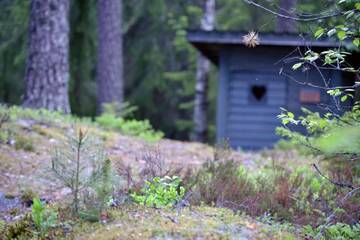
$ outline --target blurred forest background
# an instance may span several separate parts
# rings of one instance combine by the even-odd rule
[[[162,130],[168,138],[185,140],[189,139],[193,126],[192,118],[193,114],[196,76],[196,61],[198,54],[195,49],[186,40],[186,29],[198,29],[203,15],[205,0],[125,0],[123,4],[122,25],[124,57],[123,61],[124,71],[124,99],[132,105],[137,106],[138,110],[133,114],[135,119],[149,119],[154,128]],[[72,115],[95,117],[97,112],[96,85],[96,71],[98,38],[97,33],[96,0],[71,0],[70,5],[69,18],[70,28],[69,67],[70,65],[69,94]],[[0,102],[11,104],[21,104],[26,86],[24,81],[30,8],[30,0],[0,0]],[[269,32],[276,30],[276,16],[248,4],[240,0],[217,0],[216,4],[215,29],[220,30]],[[217,75],[215,66],[211,66],[209,85],[208,103],[209,135],[210,142],[214,139]],[[296,4],[297,13],[316,13],[332,5],[334,1],[324,0],[298,0]],[[316,30],[316,26],[308,24],[298,26],[299,31],[311,34]],[[280,1],[258,1],[265,6],[279,9]]]

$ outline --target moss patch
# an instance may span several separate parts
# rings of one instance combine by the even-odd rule
[[[280,230],[273,229],[268,225],[259,223],[245,216],[238,215],[227,209],[222,208],[202,207],[195,207],[191,209],[173,210],[147,208],[142,206],[138,206],[132,205],[111,211],[112,221],[106,224],[91,224],[87,223],[79,224],[75,229],[74,234],[76,239],[96,240],[115,239],[243,239],[297,239],[294,234]]]

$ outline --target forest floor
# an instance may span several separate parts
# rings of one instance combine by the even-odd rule
[[[275,230],[269,225],[263,224],[243,215],[235,214],[229,210],[204,206],[185,208],[178,210],[161,210],[131,205],[131,206],[114,210],[115,220],[107,224],[84,223],[75,230],[76,239],[224,239],[284,239],[286,235],[292,240],[296,237],[285,231]],[[1,221],[10,222],[18,220],[31,209],[21,202],[21,198],[30,191],[34,191],[41,198],[51,202],[60,202],[69,195],[69,190],[61,186],[51,175],[51,154],[55,145],[61,141],[63,134],[70,129],[70,125],[44,123],[29,119],[21,119],[11,124],[13,138],[6,143],[0,143],[0,217]],[[125,136],[118,133],[107,131],[92,125],[84,126],[91,134],[96,135],[105,140],[106,151],[114,166],[118,169],[127,169],[133,172],[141,172],[146,164],[146,158],[150,153],[160,159],[164,172],[172,171],[179,173],[199,166],[206,161],[212,159],[214,154],[213,147],[198,143],[184,142],[165,139],[161,140],[156,143],[148,143],[136,137]],[[292,152],[281,152],[273,151],[253,152],[231,151],[231,158],[237,161],[242,161],[249,171],[255,169],[260,165],[276,160],[280,161],[292,158]]]

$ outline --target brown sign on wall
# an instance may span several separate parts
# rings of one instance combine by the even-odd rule
[[[299,99],[300,97],[300,103],[311,104],[315,104],[320,103],[320,92],[317,90],[310,90],[302,89],[301,91],[300,89],[300,94]]]

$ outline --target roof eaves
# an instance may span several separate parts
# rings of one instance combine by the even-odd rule
[[[266,46],[298,46],[321,47],[337,47],[340,43],[336,41],[332,40],[325,39],[317,40],[310,40],[300,36],[301,35],[287,34],[273,34],[265,33],[263,34],[259,34],[259,44]],[[202,43],[218,45],[244,45],[242,38],[246,33],[242,32],[236,32],[214,31],[201,31],[197,30],[195,31],[188,31],[187,38],[192,43]]]

